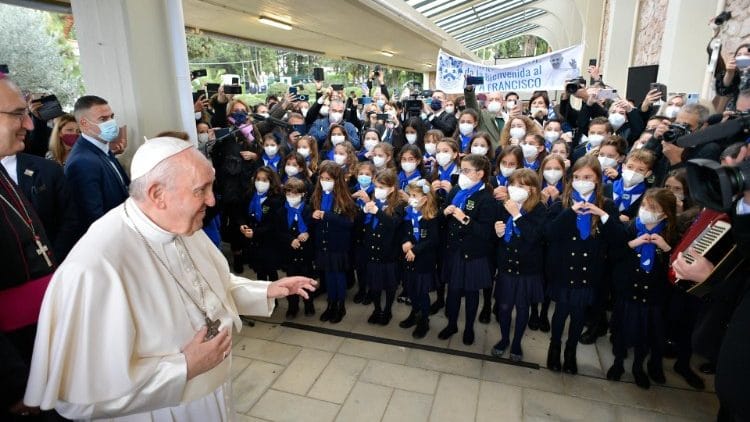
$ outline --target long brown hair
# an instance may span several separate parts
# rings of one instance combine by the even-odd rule
[[[69,151],[66,150],[61,138],[61,131],[64,126],[69,123],[77,123],[75,117],[71,114],[63,114],[54,120],[54,126],[49,139],[49,149],[54,160],[64,166]]]
[[[528,198],[523,205],[523,209],[527,212],[532,211],[541,201],[540,181],[538,176],[533,170],[526,168],[515,171],[509,178],[509,185],[511,185],[515,182],[531,188]]]
[[[526,116],[516,116],[509,119],[509,121],[505,125],[501,133],[499,141],[499,145],[504,148],[510,145],[510,130],[512,122],[517,119],[522,121],[524,123],[526,130],[526,135],[531,134],[541,134],[541,130],[537,124],[533,120]]]
[[[399,192],[397,185],[397,178],[396,173],[392,170],[386,169],[377,173],[373,179],[373,183],[378,183],[385,186],[393,188],[393,191],[387,196],[386,201],[387,206],[383,211],[387,216],[392,216],[396,208],[404,202]]]
[[[665,216],[666,226],[662,236],[669,245],[673,246],[672,242],[676,241],[677,234],[676,197],[669,189],[663,188],[651,188],[646,191],[643,196],[642,203],[649,202],[656,205],[661,209]]]
[[[598,208],[603,209],[605,199],[602,193],[602,173],[601,166],[597,157],[586,155],[577,160],[573,166],[571,172],[571,176],[565,185],[562,200],[562,205],[566,208],[574,205],[571,197],[573,190],[572,185],[574,178],[573,174],[577,171],[584,168],[590,168],[593,172],[595,176],[595,187],[594,191],[595,199],[595,204]],[[596,235],[596,227],[600,220],[600,216],[593,215],[591,220],[592,226],[591,234]],[[617,218],[617,216],[610,216],[610,218]]]
[[[346,216],[351,220],[355,219],[357,212],[357,207],[350,194],[344,178],[344,169],[333,161],[327,160],[321,162],[318,180],[325,173],[329,175],[334,181],[334,212],[342,214]],[[316,185],[311,201],[313,210],[320,210],[321,206],[323,190],[319,182]]]
[[[409,194],[413,192],[418,192],[426,197],[426,202],[420,209],[423,219],[434,219],[438,214],[438,207],[436,197],[429,184],[425,179],[420,179],[418,180],[414,180],[410,182],[405,189],[406,193]],[[427,189],[423,189],[426,185]]]
[[[282,192],[282,187],[281,183],[280,178],[277,172],[268,166],[263,166],[258,168],[253,178],[253,182],[257,179],[257,175],[261,173],[265,174],[269,182],[269,189],[267,193],[269,196],[274,195],[280,195]],[[250,188],[250,192],[253,193],[255,192],[254,182]]]
[[[295,148],[295,152],[299,147],[299,143],[304,140],[307,144],[310,150],[310,156],[309,169],[312,173],[316,173],[318,171],[319,163],[319,153],[316,139],[309,135],[304,135],[299,138]]]

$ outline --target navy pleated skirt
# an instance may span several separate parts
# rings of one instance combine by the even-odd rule
[[[579,307],[592,305],[594,298],[594,291],[592,287],[573,288],[569,288],[554,282],[550,284],[549,291],[549,296],[554,302]]]
[[[544,298],[543,278],[541,274],[526,275],[504,274],[499,274],[496,281],[495,292],[496,301],[501,304],[520,306],[526,306],[542,302]]]
[[[369,291],[378,290],[395,290],[398,285],[398,280],[396,274],[396,262],[384,263],[368,262],[366,265],[366,278]]]
[[[414,271],[408,271],[408,270],[403,273],[405,286],[407,293],[410,297],[417,297],[421,295],[427,295],[431,291],[435,289],[435,275],[433,272],[427,273],[418,273]]]
[[[468,291],[477,291],[492,286],[492,275],[490,271],[490,265],[487,258],[469,259],[464,259],[459,250],[447,253],[443,268],[442,275],[450,290],[461,289]]]
[[[658,336],[663,335],[664,323],[663,310],[662,306],[620,299],[616,301],[611,321],[619,340],[625,348],[640,346],[646,346],[650,344],[649,339],[654,336]]]
[[[318,251],[316,258],[316,267],[319,271],[330,272],[347,272],[350,268],[350,257],[348,252],[324,252]]]

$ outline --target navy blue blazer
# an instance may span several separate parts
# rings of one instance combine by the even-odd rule
[[[81,136],[76,142],[67,159],[64,171],[74,200],[79,208],[82,227],[86,229],[96,220],[112,209],[124,202],[128,197],[128,187],[130,183],[130,179],[120,164],[116,161],[117,172],[106,154]]]
[[[16,155],[17,161],[17,174],[18,186],[34,208],[44,227],[48,238],[51,242],[54,255],[57,262],[61,262],[82,234],[79,222],[77,207],[71,196],[68,184],[64,176],[62,167],[53,161],[29,154],[21,153]]]

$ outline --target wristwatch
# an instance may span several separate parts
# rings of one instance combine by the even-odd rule
[[[470,221],[470,217],[468,216],[464,216],[462,220],[461,221],[462,224],[467,225]]]

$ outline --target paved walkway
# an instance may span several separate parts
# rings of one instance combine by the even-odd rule
[[[373,307],[348,303],[345,320],[338,324],[321,323],[317,318],[326,303],[323,297],[316,302],[318,314],[314,317],[298,316],[293,322],[313,327],[324,327],[342,332],[336,335],[283,326],[286,303],[283,299],[270,319],[257,319],[255,327],[244,327],[241,335],[235,337],[233,351],[234,399],[239,421],[500,421],[584,420],[592,422],[609,421],[651,421],[714,420],[719,402],[712,392],[695,392],[671,370],[672,360],[664,360],[667,386],[652,386],[650,390],[640,389],[632,383],[632,377],[627,371],[622,382],[609,382],[604,376],[613,359],[607,338],[601,338],[595,346],[580,345],[578,351],[579,375],[573,377],[544,369],[549,333],[527,331],[523,342],[524,360],[542,366],[539,370],[497,362],[488,352],[499,337],[499,327],[494,320],[489,325],[475,324],[476,340],[473,346],[462,345],[461,331],[450,340],[438,340],[437,333],[447,324],[442,312],[431,318],[431,330],[425,339],[413,340],[410,330],[400,329],[397,323],[409,313],[408,305],[394,304],[394,318],[387,327],[369,325],[366,321]],[[348,332],[447,349],[441,352],[350,338]],[[450,351],[461,351],[486,356],[479,358],[453,355]],[[705,377],[707,388],[713,389],[713,378]],[[624,367],[629,371],[630,361]]]

